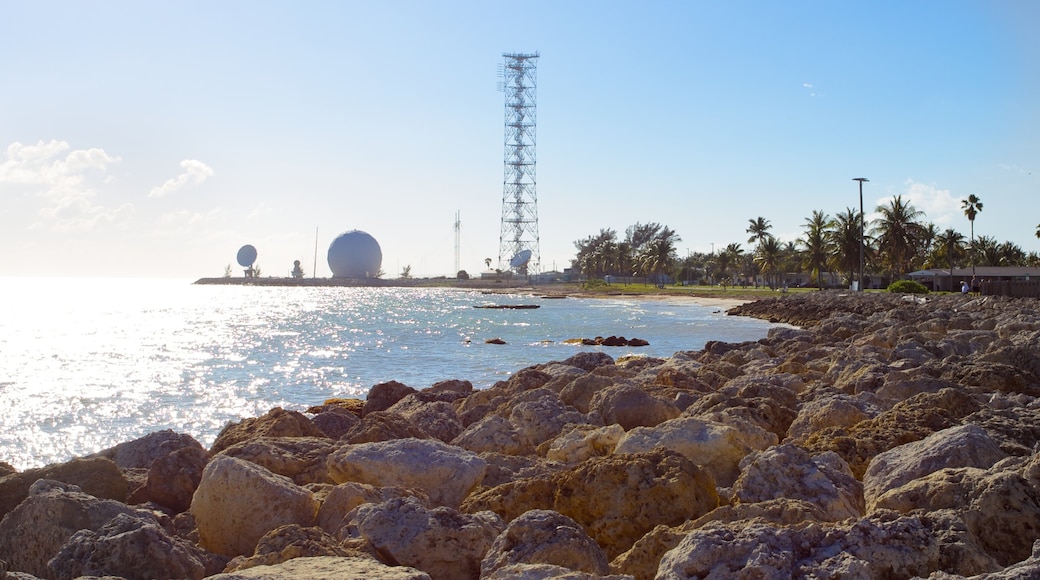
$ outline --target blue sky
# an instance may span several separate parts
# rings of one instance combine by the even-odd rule
[[[0,0],[0,247],[4,275],[219,276],[245,242],[256,245],[263,274],[286,275],[297,258],[311,273],[317,231],[319,277],[329,275],[324,255],[334,236],[351,229],[366,230],[381,243],[388,278],[408,265],[416,276],[454,275],[454,213],[461,215],[461,267],[474,274],[497,255],[502,204],[504,107],[496,73],[503,52],[538,52],[537,170],[542,268],[565,267],[574,254],[574,241],[605,229],[657,221],[678,231],[682,254],[747,240],[748,219],[765,216],[782,242],[795,240],[813,209],[832,214],[858,205],[857,177],[868,177],[863,196],[867,210],[895,195],[905,195],[938,226],[969,233],[959,200],[975,193],[985,203],[974,231],[1040,251],[1034,232],[1040,218],[1040,58],[1040,2],[1018,1],[814,2],[446,2],[362,1],[326,2],[69,2]]]

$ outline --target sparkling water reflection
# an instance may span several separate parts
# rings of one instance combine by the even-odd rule
[[[7,298],[0,306],[0,403],[7,412],[0,419],[0,459],[20,469],[64,460],[165,428],[192,434],[207,446],[226,422],[261,414],[276,406],[300,410],[334,396],[363,398],[372,384],[394,379],[419,389],[451,377],[468,380],[481,389],[528,365],[566,358],[586,347],[561,344],[566,338],[617,335],[647,339],[650,347],[605,349],[614,357],[629,353],[666,357],[677,351],[699,349],[707,340],[744,341],[763,337],[770,325],[760,321],[726,316],[714,308],[660,301],[587,299],[543,300],[527,295],[488,295],[449,289],[351,288],[303,288],[196,286],[182,280],[41,279],[4,279]],[[538,310],[473,309],[493,299],[497,303],[538,303]],[[502,338],[507,345],[484,345],[488,338]]]

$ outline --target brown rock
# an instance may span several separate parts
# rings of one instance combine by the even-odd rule
[[[201,480],[203,471],[209,460],[208,453],[200,447],[187,446],[177,450],[153,461],[147,473],[147,492],[150,499],[179,513],[187,510],[190,506],[193,495]]]
[[[303,486],[312,483],[333,483],[329,476],[326,464],[328,455],[344,444],[324,437],[260,437],[235,444],[221,451],[219,455],[226,455],[257,464],[276,474],[291,478],[295,484]]]
[[[675,452],[659,449],[647,453],[611,456],[591,459],[570,470],[543,477],[519,480],[474,494],[465,501],[462,510],[469,512],[491,509],[509,522],[530,509],[554,510],[579,522],[611,558],[626,550],[641,536],[658,524],[674,525],[699,516],[717,507],[719,501],[712,478],[683,456]]]
[[[87,457],[103,457],[113,460],[121,469],[136,468],[148,469],[154,461],[170,453],[186,447],[191,447],[202,449],[202,445],[190,435],[176,433],[171,430],[162,430],[128,442],[121,443],[113,447]]]
[[[366,399],[363,410],[362,418],[370,413],[380,411],[385,411],[406,396],[417,392],[417,390],[396,381],[390,381],[372,386]]]
[[[619,424],[626,430],[641,426],[651,427],[679,416],[680,410],[669,402],[654,397],[637,387],[621,384],[616,384],[600,390],[593,396],[589,406],[590,412],[600,416],[604,424]]]
[[[351,557],[371,557],[371,556],[346,547],[333,537],[316,527],[304,527],[294,524],[289,524],[270,531],[260,539],[252,556],[240,556],[231,560],[225,569],[225,573],[235,572],[263,565],[276,565],[295,558],[326,556]]]
[[[248,418],[238,423],[229,424],[221,430],[210,450],[211,455],[215,455],[234,444],[261,437],[322,437],[326,436],[307,417],[296,411],[288,411],[276,407],[263,416],[254,418]]]
[[[423,439],[430,438],[430,435],[407,419],[395,413],[387,411],[376,411],[365,415],[359,423],[348,431],[340,440],[352,444],[367,443],[407,438],[416,438]]]
[[[126,501],[128,494],[128,481],[119,468],[112,460],[100,457],[94,458],[77,458],[65,463],[13,473],[0,478],[0,517],[12,510],[27,497],[31,485],[38,480],[44,479],[62,482],[78,486],[83,492],[98,498],[116,500],[122,502]]]
[[[514,564],[551,564],[570,570],[605,576],[610,571],[604,552],[585,532],[579,524],[572,519],[557,512],[546,510],[531,510],[514,519],[494,541],[480,565],[480,577],[487,577],[501,569]]]

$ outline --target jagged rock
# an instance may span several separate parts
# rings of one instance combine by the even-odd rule
[[[632,580],[632,576],[622,575],[602,575],[576,571],[562,567],[548,564],[512,564],[496,570],[488,575],[482,576],[481,580]]]
[[[601,427],[590,425],[574,425],[559,436],[543,445],[545,449],[543,454],[547,459],[560,462],[569,465],[575,465],[593,457],[608,455],[614,451],[619,441],[624,435],[624,430],[621,425],[613,424]]]
[[[388,412],[399,415],[432,437],[445,442],[450,442],[462,432],[463,428],[452,404],[445,401],[423,401],[420,394],[407,395],[389,408]]]
[[[920,441],[905,444],[879,454],[873,458],[865,472],[863,479],[863,489],[868,507],[872,509],[877,498],[889,490],[944,468],[961,467],[974,467],[987,468],[1007,456],[982,428],[970,424],[948,428],[935,433]]]
[[[291,524],[271,530],[260,539],[252,556],[240,556],[230,560],[224,572],[236,572],[259,566],[268,566],[280,564],[295,558],[303,558],[323,556],[356,557],[371,557],[342,545],[338,540],[316,527],[305,528],[295,524]]]
[[[451,393],[468,396],[474,392],[473,386],[471,382],[467,380],[451,379],[437,382],[427,388],[422,390],[423,393]]]
[[[117,465],[111,459],[100,457],[93,458],[77,458],[65,463],[13,473],[0,478],[0,517],[12,510],[26,498],[33,483],[43,479],[63,482],[79,487],[83,492],[99,498],[116,500],[122,502],[126,500],[128,495],[128,481]]]
[[[875,455],[903,444],[919,440],[937,431],[960,424],[961,419],[979,410],[980,404],[972,396],[957,389],[944,389],[939,392],[920,394],[898,404],[874,418],[857,424],[850,428],[833,427],[824,429],[805,438],[803,446],[812,453],[824,451],[834,451],[849,463],[855,475],[860,478]]]
[[[480,575],[482,560],[496,538],[505,528],[505,523],[496,514],[487,511],[470,514],[464,514],[446,506],[428,509],[414,498],[407,497],[390,500],[379,504],[362,504],[353,512],[349,529],[351,536],[362,537],[370,543],[384,562],[413,566],[429,574],[434,580],[477,579]]]
[[[418,392],[416,389],[395,381],[389,381],[384,383],[380,383],[372,386],[366,398],[362,414],[362,418],[373,412],[381,411],[385,411],[406,396]]]
[[[559,394],[561,401],[573,407],[582,413],[589,413],[591,402],[596,393],[614,384],[614,380],[609,377],[589,373],[577,377],[568,382],[561,390]]]
[[[311,419],[314,425],[327,437],[334,439],[339,439],[357,425],[360,419],[357,415],[341,408],[333,407],[335,410],[322,411],[318,413]]]
[[[25,499],[0,521],[0,560],[7,562],[9,568],[44,578],[51,577],[51,571],[47,564],[74,534],[81,530],[98,530],[119,514],[125,514],[136,518],[141,516],[139,512],[115,500],[98,498],[82,492],[77,486],[52,480],[41,479],[32,483]],[[108,463],[114,467],[114,463],[107,459],[95,459]]]
[[[698,417],[716,413],[723,413],[740,418],[760,427],[776,435],[778,439],[785,438],[789,428],[798,413],[793,406],[785,406],[778,401],[771,398],[754,396],[746,397],[727,392],[716,392],[702,396],[682,412],[684,416]]]
[[[494,541],[479,567],[479,574],[483,579],[508,566],[515,564],[551,564],[570,570],[602,575],[610,573],[605,553],[585,532],[579,524],[572,519],[557,512],[546,510],[531,510],[514,519]]]
[[[276,565],[263,565],[235,572],[224,573],[208,577],[208,580],[356,580],[362,578],[369,580],[431,580],[429,575],[419,570],[403,566],[389,566],[368,557],[346,557],[320,556],[295,558]]]
[[[130,580],[151,580],[190,579],[199,580],[205,576],[204,558],[198,549],[187,542],[171,536],[153,519],[143,516],[120,513],[96,530],[86,529],[76,532],[49,562],[50,577],[63,580],[89,576],[117,576]]]
[[[319,509],[316,520],[316,525],[331,535],[339,537],[342,529],[351,522],[347,516],[358,506],[367,503],[380,503],[402,497],[415,497],[424,505],[428,505],[429,499],[427,495],[419,490],[394,487],[378,487],[366,484],[354,482],[348,482],[335,486],[326,496]]]
[[[589,411],[601,417],[604,424],[619,424],[626,430],[641,426],[651,427],[679,416],[680,411],[675,405],[652,396],[641,389],[626,384],[616,384],[600,390],[592,397],[589,407]]]
[[[838,521],[852,517],[858,517],[864,514],[863,486],[852,474],[846,462],[831,451],[811,457],[803,448],[790,444],[784,444],[751,454],[741,463],[742,471],[733,486],[733,497],[741,503],[757,503],[780,497],[813,502],[823,511],[823,518],[827,521]]]
[[[487,389],[478,391],[457,402],[456,411],[463,423],[467,427],[478,421],[488,413],[495,410],[499,405],[507,401],[514,396],[525,391],[539,388],[553,379],[552,375],[531,367],[519,370],[506,381],[499,381]]]
[[[564,360],[564,364],[576,367],[586,371],[591,372],[600,367],[614,364],[614,360],[610,355],[600,352],[580,352]]]
[[[360,419],[362,415],[365,402],[359,399],[351,398],[331,398],[324,401],[322,405],[311,407],[307,409],[307,413],[316,414],[328,412],[345,412],[351,414]]]
[[[505,416],[532,448],[557,436],[567,424],[587,423],[587,418],[576,410],[562,403],[557,394],[547,389],[540,388],[528,391],[502,406],[498,412]]]
[[[210,450],[211,455],[215,455],[234,444],[261,437],[322,437],[326,436],[304,415],[296,411],[288,411],[277,406],[263,416],[245,419],[238,423],[231,423],[224,427],[218,435]]]
[[[665,448],[680,453],[709,472],[718,485],[727,486],[735,481],[740,472],[738,466],[739,462],[754,449],[743,433],[733,427],[692,417],[679,417],[652,427],[636,427],[622,436],[615,449],[615,454],[642,453],[657,448]]]
[[[154,460],[148,470],[146,484],[147,494],[150,499],[179,513],[189,509],[193,495],[201,480],[204,469],[209,460],[209,454],[200,446],[183,447]]]
[[[560,471],[567,468],[565,464],[535,456],[515,456],[492,452],[483,452],[479,456],[487,462],[488,468],[480,485],[485,488],[489,488],[519,479],[546,476]]]
[[[611,558],[628,549],[634,541],[658,524],[674,525],[700,516],[717,507],[719,501],[712,477],[680,454],[666,449],[655,449],[651,452],[592,458],[572,469],[544,476],[521,479],[476,493],[464,502],[462,509],[468,512],[491,510],[509,521],[532,509],[553,510],[572,518],[581,524]]]
[[[529,439],[522,434],[509,420],[499,415],[488,415],[472,424],[449,443],[475,453],[489,452],[493,451],[511,455],[526,455],[533,452],[533,447]]]
[[[333,481],[340,483],[352,481],[380,486],[398,486],[418,488],[426,492],[435,505],[457,507],[466,495],[480,483],[487,468],[486,463],[475,454],[462,448],[449,445],[437,440],[409,438],[391,441],[353,445],[342,448],[328,457],[328,468]]]
[[[87,457],[104,457],[110,459],[120,467],[126,469],[137,468],[148,469],[154,461],[170,453],[186,447],[203,449],[202,445],[190,435],[177,433],[168,429],[151,433],[135,440],[122,443],[108,449],[96,453]]]
[[[821,578],[861,578],[865,579],[906,578],[928,574],[935,569],[939,560],[939,548],[920,520],[912,517],[898,517],[888,514],[875,514],[870,517],[833,524],[812,524],[802,527],[782,527],[754,521],[744,521],[729,525],[714,522],[687,534],[677,546],[664,555],[656,578]]]
[[[201,546],[212,552],[230,557],[252,554],[260,538],[270,531],[283,525],[294,524],[309,527],[313,524],[318,507],[312,492],[296,485],[288,478],[275,474],[256,464],[224,455],[213,458],[204,470],[202,479],[194,495],[191,510],[195,517]]]
[[[830,427],[847,428],[851,427],[862,421],[870,419],[878,415],[881,411],[876,406],[843,393],[834,392],[818,397],[801,406],[795,419],[788,430],[788,437],[794,441],[799,441],[811,434]]]
[[[360,422],[348,431],[340,440],[352,444],[370,443],[405,438],[430,438],[428,434],[410,421],[399,415],[388,411],[374,411],[365,415]]]
[[[298,485],[305,485],[311,483],[332,483],[326,465],[328,455],[343,445],[326,437],[258,437],[229,446],[218,454],[237,458],[259,465],[276,474],[290,478]]]

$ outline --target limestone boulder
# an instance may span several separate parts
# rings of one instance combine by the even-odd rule
[[[517,480],[476,493],[465,501],[462,509],[467,512],[492,510],[509,522],[532,509],[554,510],[577,521],[607,554],[610,559],[625,551],[639,538],[659,524],[674,525],[700,516],[716,508],[719,500],[712,476],[679,453],[662,448],[643,453],[592,458],[572,469],[543,476]]]
[[[189,509],[193,495],[201,480],[204,469],[209,460],[209,454],[200,446],[183,447],[154,460],[148,470],[146,484],[147,494],[150,500],[180,513]]]
[[[82,492],[78,486],[41,478],[32,484],[25,499],[0,521],[0,559],[8,564],[8,569],[27,573],[43,578],[50,578],[52,573],[48,563],[62,548],[72,536],[81,530],[99,530],[118,515],[123,514],[136,518],[143,517],[139,512],[115,500],[98,498]],[[114,465],[109,459],[102,460]]]
[[[967,467],[988,468],[1007,456],[982,428],[969,424],[947,428],[937,432],[920,441],[905,444],[879,454],[871,461],[863,476],[864,492],[868,507],[872,509],[875,500],[889,490],[944,468]]]
[[[113,576],[127,579],[156,580],[188,579],[199,580],[206,575],[205,558],[201,551],[190,543],[170,535],[153,519],[146,516],[120,513],[96,530],[88,529],[81,530],[72,535],[59,551],[48,563],[50,571],[47,577],[67,579],[89,576]]]
[[[368,443],[407,438],[430,438],[429,434],[406,418],[388,411],[374,411],[365,415],[360,422],[350,429],[340,440],[352,444]]]
[[[140,438],[127,442],[122,443],[94,454],[88,457],[104,457],[110,459],[123,469],[130,469],[135,468],[148,469],[154,461],[170,453],[186,447],[203,449],[202,445],[190,435],[177,433],[168,429],[151,433]]]
[[[615,361],[611,356],[603,352],[585,351],[576,354],[564,360],[564,364],[576,367],[588,372],[591,372],[601,367],[613,365]]]
[[[515,456],[492,452],[483,452],[479,456],[486,461],[488,467],[480,486],[486,488],[493,487],[516,480],[537,477],[544,477],[558,472],[568,468],[567,464],[535,456]]]
[[[325,556],[354,557],[372,557],[346,547],[340,541],[316,527],[305,528],[293,523],[268,532],[259,541],[253,555],[236,557],[230,561],[224,571],[235,572],[264,565],[268,566],[277,565],[295,558],[301,558]]]
[[[252,554],[260,538],[272,530],[284,525],[295,524],[305,527],[313,525],[318,506],[312,492],[293,483],[289,478],[275,474],[256,464],[222,454],[216,457],[206,466],[200,483],[193,497],[191,511],[195,516],[200,545],[211,552],[230,557]]]
[[[430,436],[445,442],[450,442],[462,432],[463,428],[461,421],[458,417],[452,404],[446,401],[424,401],[420,394],[406,396],[388,409],[390,413],[395,413],[407,420]],[[445,391],[450,395],[454,391]]]
[[[594,395],[590,403],[590,413],[600,416],[603,424],[619,424],[626,430],[638,427],[652,427],[680,415],[679,408],[667,401],[652,396],[642,389],[630,385],[616,384],[599,391]]]
[[[938,567],[939,549],[926,526],[917,518],[879,514],[872,517],[831,524],[785,527],[754,521],[743,521],[733,524],[711,523],[686,535],[677,546],[664,554],[656,578],[860,578],[864,579],[909,578],[928,575]]]
[[[496,409],[503,403],[510,401],[518,394],[541,387],[552,380],[553,376],[536,368],[528,367],[515,373],[506,381],[499,381],[487,389],[477,391],[463,399],[456,402],[456,411],[464,426],[469,426]]]
[[[778,497],[815,503],[823,512],[825,521],[840,521],[847,518],[863,516],[865,509],[862,485],[853,475],[846,462],[831,451],[813,457],[802,448],[792,444],[783,444],[749,455],[742,464],[743,470],[733,486],[733,497],[741,503],[754,503],[768,501]]]
[[[362,414],[362,418],[367,414],[378,411],[385,411],[406,396],[418,392],[417,390],[401,383],[396,381],[390,381],[377,384],[371,387],[366,398]]]
[[[336,486],[327,494],[318,511],[316,522],[317,526],[331,535],[342,539],[341,530],[350,523],[349,516],[354,509],[363,504],[370,503],[382,503],[396,498],[409,497],[414,497],[424,505],[429,505],[429,497],[423,492],[416,489],[408,489],[397,487],[380,487],[354,482],[348,482]]]
[[[597,374],[588,373],[572,378],[559,392],[560,399],[566,404],[573,407],[582,413],[588,413],[594,396],[602,390],[615,384],[614,379]]]
[[[605,553],[576,521],[557,512],[546,510],[531,510],[514,519],[494,541],[480,565],[480,577],[485,578],[508,566],[516,564],[550,564],[569,570],[601,575],[609,574],[609,568]]]
[[[325,437],[324,433],[309,419],[301,413],[296,411],[288,411],[277,406],[263,416],[245,419],[238,423],[231,423],[224,427],[218,435],[210,450],[211,455],[215,455],[221,451],[232,445],[260,437]]]
[[[680,453],[709,472],[719,486],[730,486],[740,473],[738,465],[743,458],[755,449],[741,431],[727,425],[692,417],[679,417],[652,427],[636,427],[622,436],[615,449],[615,454],[644,453],[656,448],[664,448]]]
[[[787,433],[788,438],[797,442],[811,434],[830,427],[849,428],[864,420],[868,420],[880,414],[881,410],[874,405],[843,393],[833,392],[814,398],[801,406]]]
[[[505,528],[505,524],[500,517],[491,512],[465,514],[444,506],[430,509],[414,498],[405,497],[378,504],[361,504],[351,517],[350,535],[363,538],[375,548],[376,552],[384,562],[406,565],[422,570],[435,580],[477,580],[480,576],[481,562],[497,537]]]
[[[531,446],[535,447],[559,435],[566,425],[588,423],[586,417],[575,409],[564,404],[555,393],[547,389],[531,390],[502,407],[499,412],[507,416],[508,420]]]
[[[276,565],[262,565],[238,571],[209,576],[209,580],[355,580],[363,578],[367,580],[431,580],[429,575],[419,570],[403,566],[390,566],[373,559],[365,557],[348,557],[320,556],[295,558]]]
[[[486,462],[475,454],[462,448],[446,444],[438,440],[409,438],[383,442],[367,443],[343,447],[329,456],[328,467],[331,478],[337,483],[352,481],[379,486],[397,486],[420,489],[427,493],[434,504],[455,507],[482,481],[487,467]]]
[[[31,486],[37,481],[43,479],[63,482],[76,486],[85,493],[98,498],[126,501],[128,494],[128,481],[120,469],[112,460],[102,457],[78,458],[65,463],[13,473],[0,478],[0,517],[12,510],[27,497]]]
[[[232,445],[224,449],[220,454],[244,460],[259,465],[276,474],[291,478],[298,486],[313,483],[332,483],[326,465],[328,455],[343,444],[325,437],[259,437]]]
[[[333,408],[336,410],[323,411],[316,414],[311,418],[314,425],[327,437],[331,439],[339,439],[357,425],[360,420],[358,416],[348,411],[338,408]]]
[[[785,406],[781,402],[768,397],[756,396],[745,397],[729,392],[714,392],[701,397],[683,411],[683,416],[698,417],[705,416],[715,413],[724,413],[744,420],[776,435],[778,439],[784,438],[797,414],[794,406]]]
[[[569,465],[575,465],[593,457],[608,455],[614,451],[619,441],[624,435],[624,429],[617,423],[600,427],[592,425],[574,425],[567,429],[559,436],[543,445],[545,449],[544,455],[548,460],[556,461]]]
[[[529,439],[512,423],[504,417],[492,414],[484,417],[471,425],[449,443],[475,453],[496,452],[512,455],[527,455],[533,453],[534,449]]]

